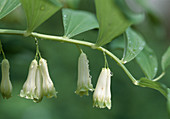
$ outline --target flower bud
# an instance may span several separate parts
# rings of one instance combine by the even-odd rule
[[[42,75],[43,81],[43,92],[44,96],[48,97],[46,98],[57,97],[56,94],[57,93],[54,86],[49,74],[48,69],[47,63],[45,59],[41,58],[39,61],[40,70]]]
[[[38,65],[36,73],[35,86],[36,86],[35,91],[34,102],[40,102],[42,100],[43,96],[42,83],[42,77],[39,66]]]
[[[25,97],[27,99],[34,99],[35,95],[35,88],[36,88],[35,84],[35,80],[37,67],[37,61],[34,59],[31,63],[29,69],[29,71],[27,79],[23,86],[23,88],[20,92],[20,97]]]
[[[105,69],[107,68],[103,68],[98,79],[98,80],[93,96],[93,106],[100,107],[98,108],[103,108],[107,107],[109,110],[111,107],[111,94],[110,87],[111,73],[109,68]]]
[[[12,86],[9,76],[9,70],[10,66],[8,60],[7,59],[3,59],[2,62],[2,74],[1,87],[1,91],[3,98],[7,98],[7,99],[11,97],[12,90]]]
[[[88,95],[88,91],[93,91],[93,85],[91,83],[91,77],[89,73],[90,72],[89,69],[89,64],[88,64],[89,62],[85,53],[82,52],[79,57],[78,64],[78,77],[77,86],[77,90],[75,91],[76,93],[77,94],[81,96],[86,95]]]

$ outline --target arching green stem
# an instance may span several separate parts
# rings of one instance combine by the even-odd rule
[[[93,48],[94,49],[104,52],[114,60],[117,62],[120,67],[121,67],[131,80],[133,84],[138,85],[138,81],[135,79],[124,65],[124,63],[123,65],[120,59],[119,59],[112,53],[106,49],[100,46],[99,47],[97,46],[93,43],[85,41],[82,41],[74,39],[70,39],[66,37],[57,36],[49,35],[42,34],[33,32],[32,31],[31,36],[38,38],[49,40],[52,40],[61,42],[65,42],[78,45],[82,45]],[[0,34],[18,35],[20,35],[24,36],[25,31],[19,30],[2,29],[0,29],[0,30]]]
[[[161,79],[165,74],[165,72],[162,72],[157,78],[153,79],[153,81],[157,81]]]

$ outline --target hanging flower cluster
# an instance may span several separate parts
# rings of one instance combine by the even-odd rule
[[[111,72],[109,68],[103,68],[98,79],[98,80],[93,96],[93,106],[100,107],[98,108],[103,108],[107,107],[109,110],[111,107],[111,93],[110,89],[111,81]],[[88,91],[93,91],[93,85],[91,83],[91,77],[89,73],[89,66],[88,62],[89,62],[85,53],[81,52],[80,57],[79,55],[78,66],[78,76],[77,87],[76,94],[77,94],[81,95],[79,96],[88,95]]]
[[[11,97],[12,90],[12,86],[9,75],[9,67],[10,69],[9,61],[7,59],[3,59],[2,62],[1,66],[2,74],[1,86],[0,90],[1,88],[1,93],[4,99],[5,98],[7,99]]]
[[[39,64],[38,63],[36,59],[33,60],[30,65],[29,70],[28,76],[26,82],[24,83],[23,88],[20,92],[20,96],[23,97],[25,97],[27,99],[33,99],[34,102],[40,102],[42,100],[43,96],[46,96],[47,98],[56,97],[56,93],[57,93],[54,86],[52,81],[49,75],[47,63],[45,59],[41,58],[40,57]]]
[[[77,89],[75,92],[76,94],[81,96],[85,95],[89,96],[89,91],[94,91],[93,96],[93,106],[96,107],[103,108],[107,107],[109,110],[111,107],[111,92],[110,88],[111,82],[111,72],[108,66],[107,60],[105,55],[104,53],[105,59],[105,68],[103,68],[99,76],[97,84],[95,89],[94,90],[91,80],[92,76],[91,78],[89,67],[89,62],[87,58],[87,56],[81,49],[81,53],[78,60],[78,72]],[[35,38],[37,49],[34,61],[33,59],[30,65],[28,74],[27,79],[24,84],[22,89],[20,92],[20,97],[26,98],[27,99],[31,99],[35,102],[40,102],[43,98],[45,96],[48,98],[57,97],[56,95],[57,93],[53,83],[50,77],[47,64],[47,61],[41,57],[41,55],[39,51],[38,42]],[[7,98],[7,99],[11,97],[12,87],[12,85],[9,78],[9,68],[10,68],[8,60],[6,59],[4,54],[4,58],[2,61],[2,70],[1,91],[3,98]],[[2,48],[0,52],[3,52]]]

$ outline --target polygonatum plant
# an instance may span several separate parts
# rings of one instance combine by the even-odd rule
[[[23,88],[20,92],[20,96],[27,99],[31,99],[35,102],[40,102],[45,95],[48,98],[57,97],[55,88],[58,84],[54,85],[48,70],[47,61],[41,57],[38,41],[39,39],[50,40],[57,42],[62,42],[76,45],[80,51],[80,55],[78,61],[78,72],[77,89],[75,93],[81,96],[85,95],[89,95],[89,91],[94,91],[93,98],[93,104],[95,107],[111,109],[111,78],[114,78],[109,67],[109,63],[105,57],[109,57],[119,65],[127,75],[134,85],[142,87],[152,88],[160,92],[167,100],[170,105],[170,89],[163,84],[158,82],[167,72],[166,71],[170,65],[170,46],[164,54],[163,54],[161,63],[162,67],[162,75],[155,77],[158,70],[158,61],[155,53],[146,42],[144,37],[133,27],[145,19],[145,13],[134,13],[129,7],[125,1],[121,0],[95,0],[96,14],[87,11],[77,10],[75,6],[68,8],[68,6],[72,6],[73,3],[65,1],[65,4],[59,0],[1,0],[0,3],[0,20],[21,5],[22,9],[25,13],[27,22],[27,28],[24,30],[0,29],[0,35],[19,35],[23,37],[34,37],[36,44],[36,50],[35,57],[30,65],[27,79],[23,86]],[[90,71],[90,62],[88,59],[88,55],[82,50],[81,46],[85,46],[102,52],[104,55],[105,65],[102,69],[96,85],[92,85],[93,81]],[[62,12],[62,17],[64,33],[63,36],[51,35],[35,32],[37,28],[51,17],[58,11]],[[9,62],[6,58],[1,44],[0,50],[4,58],[1,65],[2,71],[1,92],[4,98],[8,98],[11,97],[12,90],[12,86],[9,75]],[[136,60],[145,75],[139,79],[135,78],[125,65],[133,60]],[[94,43],[88,41],[76,39],[73,37],[90,30],[98,30],[98,37]],[[119,59],[107,46],[109,45],[111,49],[119,48],[124,50],[122,59]],[[78,6],[78,0],[75,0]]]

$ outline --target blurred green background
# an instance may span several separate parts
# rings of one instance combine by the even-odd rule
[[[1,95],[0,100],[0,119],[77,119],[142,119],[169,119],[166,104],[166,99],[158,92],[151,89],[134,86],[120,67],[112,60],[108,57],[110,69],[113,72],[111,88],[112,92],[112,110],[93,108],[92,92],[89,96],[80,97],[73,92],[76,90],[77,72],[77,66],[79,54],[79,51],[75,45],[71,44],[39,39],[40,50],[43,58],[44,58],[48,61],[49,71],[57,91],[58,91],[57,98],[48,99],[44,98],[41,103],[35,103],[31,100],[27,100],[18,96],[27,77],[29,66],[35,55],[35,41],[31,37],[25,38],[21,36],[0,35],[0,40],[2,40],[3,48],[7,58],[10,62],[10,75],[13,86],[13,90],[12,97],[8,100],[4,100]],[[133,27],[142,33],[146,41],[149,45],[156,53],[159,63],[159,68],[157,76],[161,73],[160,66],[161,57],[162,55],[170,44],[169,34],[168,33],[170,26],[168,13],[170,2],[169,0],[149,0],[149,3],[147,3],[149,14],[146,14],[146,18],[145,21]],[[87,55],[90,63],[90,67],[92,78],[92,82],[95,87],[97,79],[102,67],[104,66],[103,54],[96,50],[81,46],[81,47]],[[0,21],[0,28],[19,29],[26,29],[26,23],[25,16],[21,7],[19,7],[14,11]],[[63,35],[63,28],[61,14],[61,10],[36,29],[37,32],[56,35]],[[85,40],[86,41],[95,42],[97,38],[98,30],[92,30],[76,36],[75,39]],[[95,13],[95,6],[93,0],[81,0],[77,9],[83,10]],[[133,61],[126,65],[133,75],[138,79],[144,75],[134,59]],[[170,75],[167,73],[164,78],[160,81],[170,87]],[[121,58],[122,54],[122,51],[114,51],[110,49],[109,43],[106,47]],[[157,18],[153,17],[155,14]],[[166,72],[170,72],[170,70]]]

